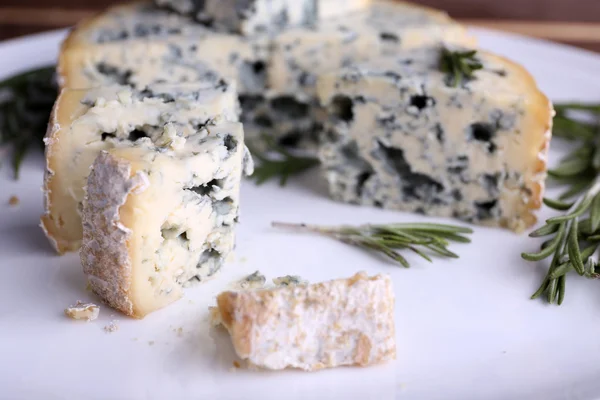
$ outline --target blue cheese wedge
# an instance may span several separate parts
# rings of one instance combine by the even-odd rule
[[[321,21],[363,11],[369,6],[372,0],[231,0],[204,0],[200,1],[188,0],[154,0],[157,6],[172,10],[182,15],[191,16],[203,23],[208,24],[218,29],[248,35],[280,31],[291,26],[312,26]]]
[[[87,88],[118,83],[141,89],[150,84],[192,82],[216,77],[218,70],[218,78],[223,77],[236,81],[238,89],[245,93],[261,93],[266,85],[265,67],[268,53],[267,37],[256,37],[248,38],[232,34],[216,32],[188,18],[164,11],[145,3],[136,4],[115,7],[96,17],[79,24],[64,42],[59,59],[58,71],[62,87],[75,88]]]
[[[210,310],[214,321],[220,321],[230,333],[233,346],[238,356],[247,361],[250,366],[272,370],[293,368],[311,371],[342,366],[366,366],[381,363],[395,359],[396,353],[394,315],[394,297],[391,279],[386,276],[369,277],[363,272],[350,278],[309,285],[288,286],[277,288],[221,293],[217,299],[218,311]]]
[[[454,87],[451,76],[440,68],[442,48],[432,47],[374,60],[322,75],[318,83],[318,91],[321,102],[328,110],[331,118],[320,151],[323,170],[333,198],[344,202],[409,211],[444,217],[453,217],[474,223],[504,227],[521,232],[536,222],[534,211],[540,207],[544,190],[547,155],[553,112],[551,104],[524,68],[504,58],[480,51],[475,55],[484,68]]]
[[[201,127],[217,118],[233,121],[238,121],[239,108],[235,86],[222,81],[216,86],[210,82],[181,85],[154,85],[142,91],[133,90],[126,86],[115,86],[84,90],[63,90],[55,104],[45,141],[47,166],[44,180],[45,212],[42,218],[42,227],[59,253],[78,250],[82,236],[80,212],[89,169],[97,155],[103,150],[107,150],[123,142],[132,143],[146,137],[156,141],[170,125],[184,137],[195,132]]]
[[[452,20],[443,12],[395,1],[377,0],[363,13],[324,22],[314,27],[288,29],[275,36],[273,41],[268,74],[268,87],[277,94],[287,93],[306,98],[314,95],[316,79],[320,73],[340,68],[351,63],[368,60],[380,55],[394,54],[400,51],[443,42],[467,46],[474,46],[476,42],[466,29]]]
[[[80,254],[84,271],[94,292],[110,305],[127,315],[140,318],[179,299],[183,294],[183,287],[192,282],[202,282],[216,273],[233,250],[235,226],[238,218],[240,184],[246,155],[242,125],[236,122],[220,122],[215,125],[207,124],[191,134],[184,134],[185,126],[165,128],[162,135],[155,140],[144,138],[134,142],[122,142],[109,150],[101,152],[94,162],[87,182],[85,199],[82,213],[83,243]]]
[[[180,0],[156,0],[160,4],[179,3],[173,4],[172,9],[187,10],[195,14],[197,19],[224,29],[246,35],[251,35],[260,33],[280,31],[291,26],[311,26],[320,21],[361,11],[368,7],[370,0],[205,0],[190,7],[191,0],[184,2]]]

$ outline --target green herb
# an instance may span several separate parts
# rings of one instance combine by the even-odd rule
[[[483,66],[476,56],[477,50],[457,51],[452,51],[444,47],[442,51],[440,63],[440,68],[444,73],[448,74],[448,85],[452,87],[457,87],[461,85],[464,80],[468,80],[474,78],[474,72],[483,68]]]
[[[530,261],[540,261],[552,257],[547,274],[538,290],[532,295],[534,299],[544,295],[550,303],[563,304],[566,284],[566,274],[573,270],[579,275],[589,278],[598,278],[598,254],[600,243],[600,141],[599,129],[600,105],[563,104],[554,106],[557,112],[553,136],[582,143],[560,161],[558,167],[549,171],[549,176],[559,184],[565,187],[564,192],[556,199],[544,198],[544,204],[553,209],[563,212],[563,215],[548,219],[544,226],[531,233],[530,237],[550,237],[542,245],[539,252],[521,254],[524,259]],[[582,112],[587,117],[585,121],[571,117],[573,111]]]
[[[248,144],[249,149],[255,159],[259,161],[258,165],[255,169],[252,177],[258,185],[275,178],[279,178],[279,182],[281,186],[285,185],[289,177],[299,174],[318,165],[319,161],[317,158],[294,154],[290,151],[275,143],[273,139],[263,134],[262,139],[266,149],[263,153],[256,148]]]
[[[278,228],[285,228],[297,231],[312,232],[327,236],[353,246],[379,253],[407,268],[410,266],[405,257],[400,254],[398,250],[409,250],[429,261],[433,261],[427,253],[444,257],[457,258],[459,256],[448,249],[450,242],[470,243],[470,239],[463,235],[474,232],[469,228],[450,225],[423,223],[372,224],[356,226],[348,226],[330,227],[302,224],[293,224],[277,222],[273,222],[272,226]]]
[[[12,158],[11,163],[14,173],[15,179],[18,179],[21,164],[28,149],[34,144],[43,149],[43,140],[53,105],[57,95],[57,88],[54,77],[55,73],[55,66],[48,66],[16,75],[0,82],[0,150],[12,149]]]

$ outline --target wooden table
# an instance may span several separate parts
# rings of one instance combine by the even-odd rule
[[[447,10],[452,16],[467,24],[514,32],[561,42],[600,52],[600,0],[422,0],[417,3]],[[2,0],[0,7],[0,40],[51,29],[70,26],[80,20],[97,12],[110,5],[123,2],[116,0],[96,0],[91,4],[86,5],[74,0]]]

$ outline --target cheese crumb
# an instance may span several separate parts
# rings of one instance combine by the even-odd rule
[[[77,301],[76,305],[72,305],[64,310],[65,315],[73,319],[78,320],[82,320],[91,321],[97,319],[99,313],[100,307],[92,303],[88,303],[84,304],[82,301]]]
[[[8,203],[11,206],[15,206],[19,205],[20,201],[20,199],[16,196],[14,195],[10,197]]]
[[[178,135],[177,130],[173,123],[167,123],[164,128],[162,136],[156,141],[156,145],[160,147],[167,147],[173,150],[178,150],[182,149],[185,145],[186,139]]]
[[[242,289],[258,289],[264,287],[266,280],[265,276],[260,273],[259,271],[255,271],[253,274],[249,275],[238,282],[238,286]]]
[[[210,322],[213,327],[216,327],[222,325],[222,321],[220,312],[218,308],[219,307],[209,307],[209,314]]]
[[[116,332],[119,328],[119,327],[117,324],[118,320],[114,320],[104,327],[104,331],[107,333],[112,333]]]
[[[117,97],[122,104],[127,105],[131,104],[132,102],[132,95],[131,91],[127,90],[123,90],[117,93]]]
[[[289,275],[285,276],[276,278],[273,279],[273,283],[277,286],[281,287],[290,286],[301,286],[308,285],[308,281],[303,280],[298,276],[294,276]]]

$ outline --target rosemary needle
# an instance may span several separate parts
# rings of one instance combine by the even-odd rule
[[[12,156],[11,165],[16,179],[18,179],[21,164],[29,148],[33,145],[43,147],[43,138],[45,134],[48,121],[58,90],[54,80],[55,66],[47,66],[22,73],[10,77],[0,82],[0,149],[5,150],[9,148],[12,149]]]
[[[471,80],[474,76],[474,72],[483,68],[483,66],[476,56],[477,50],[457,51],[448,50],[445,46],[442,50],[440,62],[440,70],[448,75],[447,80],[448,85],[452,87],[457,87],[461,85],[463,81]]]
[[[560,305],[564,301],[567,275],[571,270],[586,278],[598,278],[598,256],[600,240],[600,105],[590,104],[559,104],[555,106],[557,114],[555,120],[553,135],[558,138],[579,142],[578,146],[560,161],[557,167],[548,171],[549,177],[566,189],[557,199],[544,198],[544,205],[563,213],[547,220],[545,225],[531,233],[529,237],[552,237],[543,243],[540,251],[536,253],[523,253],[522,257],[529,261],[540,261],[552,257],[546,276],[537,291],[531,297],[538,298],[545,294],[548,302]],[[585,115],[586,121],[572,117],[573,111]]]
[[[246,143],[253,157],[258,160],[258,164],[255,168],[251,178],[255,180],[257,185],[261,184],[272,179],[279,179],[280,186],[285,186],[289,177],[299,174],[320,164],[319,160],[313,157],[302,155],[297,155],[275,143],[273,138],[263,135],[261,138],[266,149],[263,153],[250,143]]]

